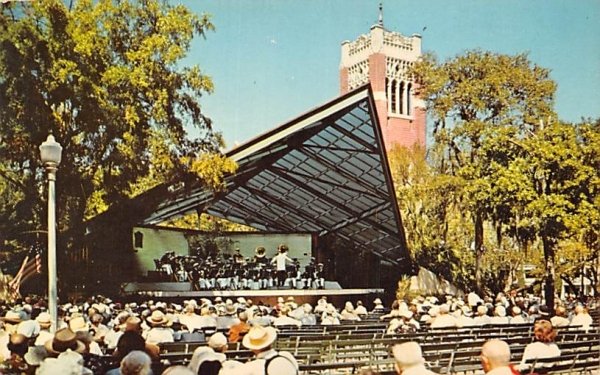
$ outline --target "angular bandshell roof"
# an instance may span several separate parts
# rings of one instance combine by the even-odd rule
[[[322,236],[332,234],[343,240],[351,242],[355,248],[372,252],[395,264],[409,260],[405,237],[397,204],[374,102],[369,86],[363,86],[252,140],[226,154],[239,165],[236,173],[226,177],[226,191],[217,194],[199,187],[163,202],[143,223],[156,224],[171,218],[199,209],[209,214],[253,227],[261,231],[312,232]]]

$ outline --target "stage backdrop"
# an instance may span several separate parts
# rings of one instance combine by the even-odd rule
[[[289,258],[298,258],[302,267],[309,263],[316,236],[309,233],[273,233],[249,232],[226,232],[216,236],[211,233],[154,226],[133,227],[132,236],[136,267],[139,276],[145,276],[149,270],[155,270],[154,259],[160,259],[165,252],[172,251],[179,255],[192,255],[199,254],[204,257],[208,251],[218,249],[223,254],[232,254],[239,248],[242,255],[246,258],[252,258],[255,254],[256,247],[263,245],[266,249],[266,257],[271,258],[277,254],[277,248],[281,243],[289,245]]]

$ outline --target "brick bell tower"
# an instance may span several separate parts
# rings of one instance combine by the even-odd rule
[[[341,47],[340,82],[341,93],[343,94],[366,83],[370,83],[372,88],[385,145],[388,151],[395,145],[410,147],[416,144],[424,150],[426,145],[426,114],[424,101],[415,95],[415,83],[407,73],[408,69],[421,57],[421,36],[417,34],[407,37],[395,32],[390,32],[383,27],[382,7],[380,3],[379,12],[379,22],[371,27],[370,33],[359,36],[354,42],[344,41]]]

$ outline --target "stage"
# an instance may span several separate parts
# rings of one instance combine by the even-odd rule
[[[274,288],[263,290],[203,290],[199,291],[193,290],[191,283],[183,282],[134,282],[121,284],[121,293],[130,297],[137,296],[141,298],[158,298],[178,300],[206,298],[213,299],[217,297],[234,300],[240,297],[252,299],[254,303],[260,302],[274,304],[278,297],[293,297],[297,303],[307,302],[314,304],[320,297],[325,296],[332,302],[338,306],[348,300],[353,301],[362,300],[367,306],[371,305],[373,299],[382,295],[385,290],[378,288],[350,289],[342,289],[338,283],[326,281],[324,289],[308,289]]]

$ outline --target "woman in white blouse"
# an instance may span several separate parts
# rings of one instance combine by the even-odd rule
[[[522,357],[521,366],[523,366],[527,360],[535,359],[559,357],[561,355],[561,351],[554,341],[556,336],[556,332],[550,321],[546,320],[539,320],[534,323],[534,336],[536,341],[531,343],[526,346]]]

